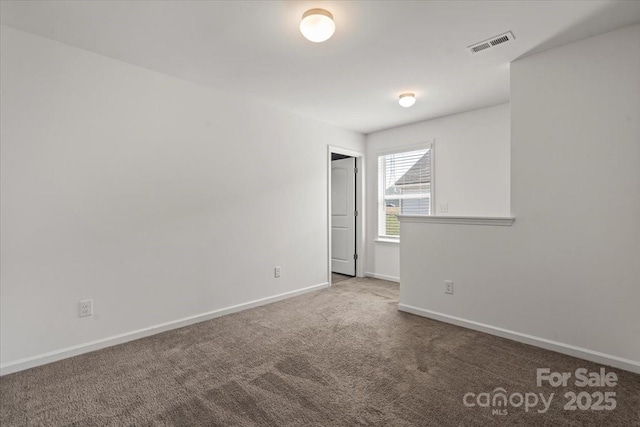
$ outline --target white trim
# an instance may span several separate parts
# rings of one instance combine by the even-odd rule
[[[332,145],[329,145],[329,150],[334,153],[354,157],[360,157],[364,156],[364,153],[362,152],[357,151]]]
[[[365,275],[366,277],[370,277],[383,280],[399,283],[400,282],[400,278],[399,277],[391,276],[384,275],[371,272],[366,272]]]
[[[374,240],[375,243],[389,244],[394,245],[396,246],[400,244],[400,240],[397,238],[391,238],[379,237],[375,239]]]
[[[401,215],[397,215],[400,222],[411,223],[429,223],[452,224],[477,225],[502,226],[510,226],[515,222],[515,217],[498,217],[464,216],[451,216]]]
[[[364,277],[364,262],[366,255],[366,240],[365,235],[366,229],[365,224],[366,212],[365,208],[366,204],[365,191],[366,191],[365,180],[365,153],[332,145],[327,145],[327,281],[331,287],[332,279],[332,272],[331,261],[332,257],[331,248],[331,163],[331,154],[334,153],[350,156],[355,158],[358,171],[356,175],[356,209],[358,212],[356,219],[356,251],[358,258],[356,261],[356,277]]]
[[[325,282],[320,284],[251,301],[168,322],[117,335],[49,352],[0,365],[0,376],[9,374],[97,350],[179,328],[259,306],[271,303],[328,287],[329,283]]]
[[[435,148],[435,138],[431,141],[430,146],[431,153],[430,156],[430,184],[429,182],[430,195],[429,199],[430,203],[430,209],[429,211],[432,216],[435,212],[436,206],[436,168],[435,161],[436,157]]]
[[[575,357],[625,370],[636,373],[640,373],[640,362],[611,355],[555,341],[485,324],[449,315],[404,304],[398,304],[398,311],[405,312],[455,325],[501,337]]]

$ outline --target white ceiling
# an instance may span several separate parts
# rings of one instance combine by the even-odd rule
[[[509,63],[518,57],[611,30],[640,21],[640,1],[559,1],[209,1],[1,1],[2,24],[53,39],[129,63],[223,91],[254,99],[319,120],[363,133],[509,101]],[[298,25],[303,12],[312,7],[324,7],[333,13],[337,27],[335,35],[327,43],[310,43],[299,34]],[[466,46],[511,30],[517,40],[472,56]],[[397,104],[397,95],[406,91],[416,92],[419,101],[412,108],[404,109]]]

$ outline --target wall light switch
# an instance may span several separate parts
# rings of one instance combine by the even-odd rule
[[[440,203],[438,207],[438,213],[448,213],[448,203]]]

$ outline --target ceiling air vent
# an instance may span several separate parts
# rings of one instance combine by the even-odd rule
[[[503,34],[496,36],[488,40],[483,41],[472,45],[467,48],[470,53],[473,54],[507,42],[516,39],[511,32],[508,32]]]

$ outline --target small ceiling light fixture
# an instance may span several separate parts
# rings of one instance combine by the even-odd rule
[[[404,93],[399,95],[399,104],[403,107],[407,108],[410,107],[415,104],[416,100],[415,95],[414,93]]]
[[[323,9],[316,8],[306,11],[303,15],[300,24],[300,30],[304,37],[313,42],[319,43],[327,40],[335,33],[335,24],[333,20],[333,15],[329,12]]]

